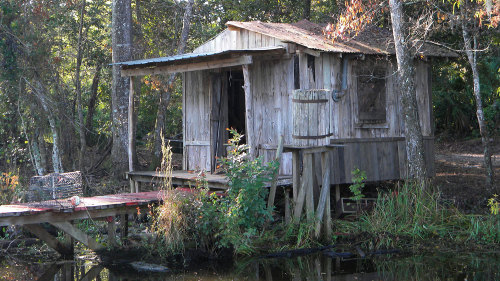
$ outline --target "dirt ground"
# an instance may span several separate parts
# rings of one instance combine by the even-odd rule
[[[483,213],[488,211],[487,205],[487,199],[492,197],[492,192],[486,189],[485,184],[485,174],[483,152],[482,144],[480,139],[473,139],[473,140],[450,142],[436,142],[436,149],[435,160],[436,175],[433,179],[433,183],[441,189],[443,199],[452,199],[458,208],[468,213]],[[495,172],[495,187],[500,187],[500,141],[496,140],[493,144],[493,155],[492,159]]]

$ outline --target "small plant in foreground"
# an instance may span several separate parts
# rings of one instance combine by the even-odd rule
[[[498,195],[496,194],[494,194],[493,197],[488,199],[488,205],[490,208],[490,213],[494,215],[498,215],[499,213],[500,206],[500,202],[498,200]]]
[[[350,191],[355,195],[351,197],[352,200],[357,201],[358,201],[365,197],[362,193],[363,189],[365,185],[364,181],[366,180],[366,172],[357,168],[352,171],[352,178],[353,184],[349,186]]]

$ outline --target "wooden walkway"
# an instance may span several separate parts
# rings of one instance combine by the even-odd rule
[[[54,201],[49,201],[33,203],[22,203],[11,205],[0,205],[0,226],[19,225],[29,224],[33,223],[56,222],[72,220],[76,219],[99,218],[129,213],[134,211],[137,212],[137,207],[141,208],[146,207],[151,204],[159,202],[159,191],[151,191],[153,192],[129,193],[90,197],[82,197],[79,206],[72,206],[69,199],[65,199]]]
[[[108,226],[108,241],[111,246],[116,245],[115,237],[116,231],[116,224],[115,220],[116,216],[121,215],[121,225],[123,237],[127,235],[128,215],[136,213],[142,209],[147,209],[150,205],[160,202],[159,191],[151,191],[153,192],[131,193],[119,194],[81,198],[80,203],[74,207],[69,199],[47,201],[32,203],[24,203],[0,206],[0,226],[18,225],[22,226],[64,256],[69,257],[73,256],[73,239],[78,241],[95,251],[102,250],[104,246],[73,225],[72,221],[76,219],[106,219]],[[48,223],[56,227],[68,236],[68,240],[72,243],[63,243],[47,231],[40,223]]]

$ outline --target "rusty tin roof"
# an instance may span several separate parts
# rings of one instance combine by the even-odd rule
[[[395,54],[392,32],[386,29],[375,27],[369,27],[358,34],[355,38],[347,40],[339,40],[334,43],[323,34],[323,29],[325,25],[316,24],[306,20],[303,20],[296,23],[268,23],[257,21],[244,22],[230,21],[225,24],[231,28],[240,28],[277,38],[282,41],[298,44],[311,49],[328,52],[390,55]],[[419,49],[418,55],[438,57],[456,57],[457,54],[442,47],[427,43],[422,43]]]

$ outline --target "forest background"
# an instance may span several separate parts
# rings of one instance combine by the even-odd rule
[[[112,156],[113,147],[119,142],[113,125],[120,122],[112,96],[112,67],[113,37],[112,12],[124,4],[131,16],[131,38],[130,60],[173,55],[184,52],[188,52],[222,31],[229,20],[244,21],[294,22],[306,18],[317,23],[335,23],[348,4],[334,0],[217,0],[197,1],[153,0],[149,1],[57,0],[0,0],[0,171],[10,176],[19,176],[22,182],[37,174],[81,170],[88,186],[104,178],[119,179],[126,168],[126,150]],[[432,21],[425,39],[457,51],[460,57],[452,60],[442,59],[433,60],[433,103],[437,140],[480,137],[473,87],[472,74],[466,54],[462,51],[464,43],[460,27],[450,19],[454,13],[458,2],[440,1],[403,1],[406,11],[417,15],[425,9]],[[140,151],[137,163],[143,168],[155,169],[160,131],[168,138],[178,138],[182,132],[182,83],[179,75],[166,77],[144,77],[136,90],[137,125],[136,142]],[[500,34],[497,28],[489,28],[485,25],[473,30],[478,33],[478,65],[486,126],[492,139],[500,135]],[[387,11],[377,15],[376,25],[390,27],[390,17]],[[490,9],[498,9],[498,2],[489,0]],[[116,165],[120,158],[125,161],[122,165]]]

